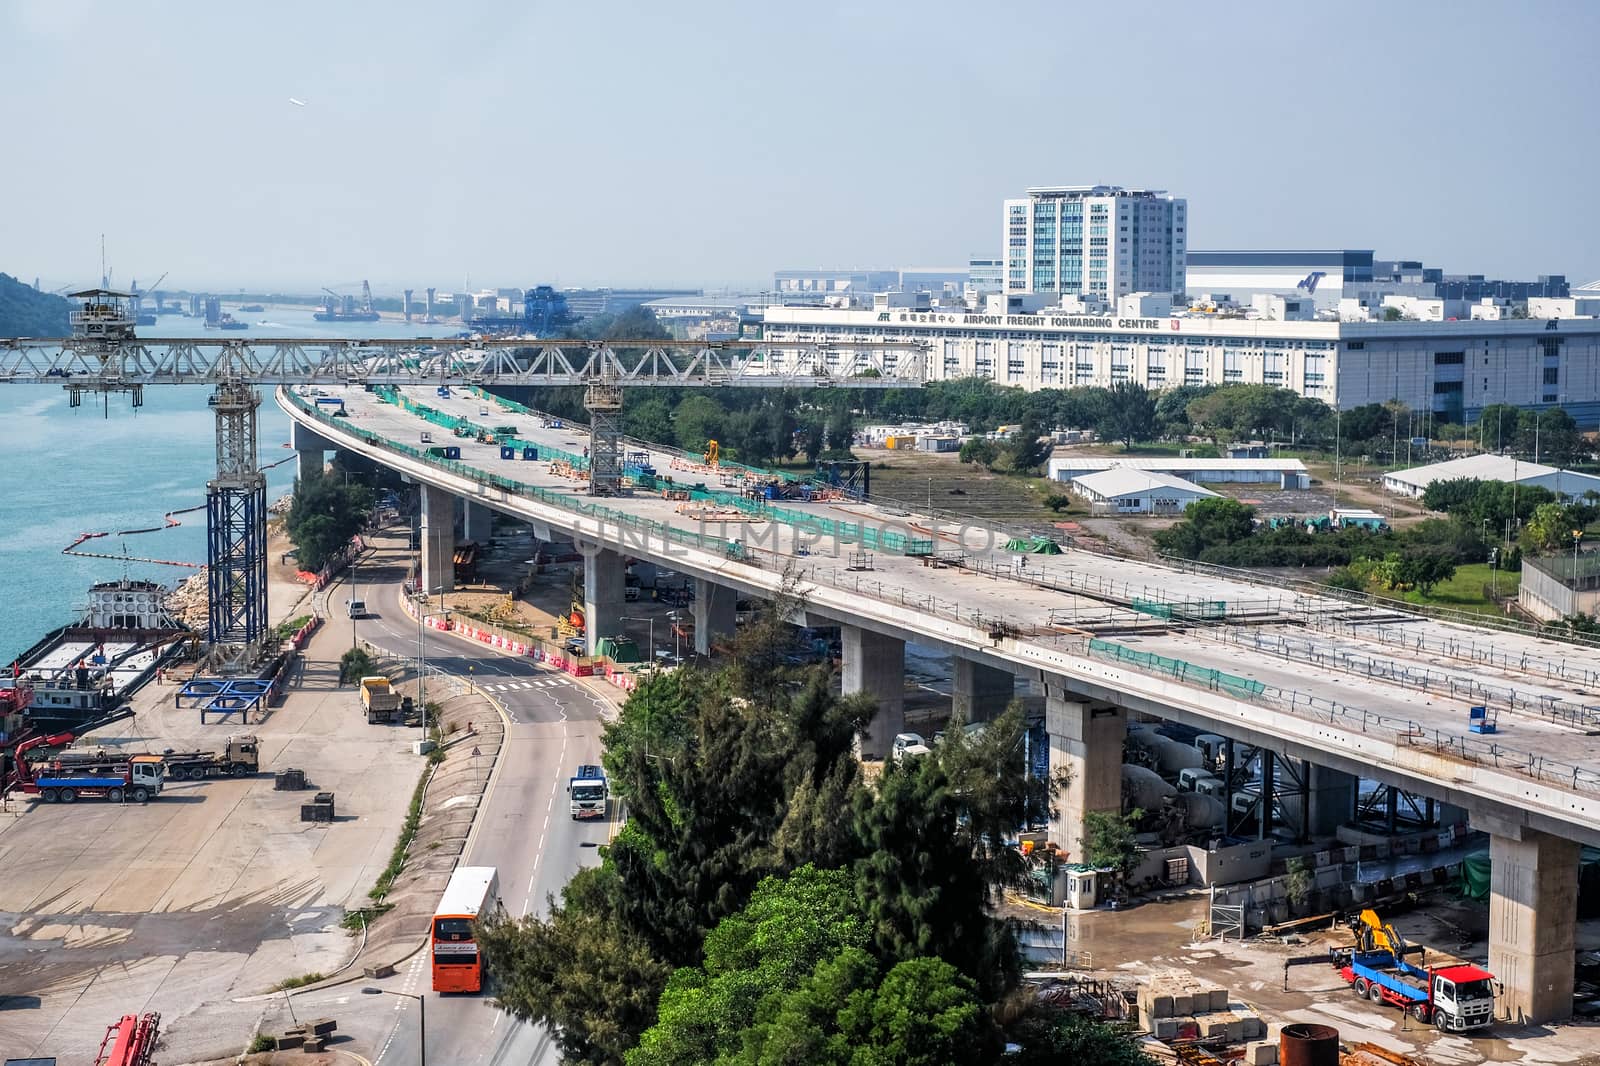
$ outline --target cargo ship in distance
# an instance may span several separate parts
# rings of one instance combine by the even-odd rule
[[[323,301],[322,310],[313,313],[314,320],[321,322],[377,322],[381,316],[373,307],[370,285],[364,280],[362,284],[363,295],[362,304],[358,307],[353,296],[341,296],[330,289],[324,288],[329,297]]]

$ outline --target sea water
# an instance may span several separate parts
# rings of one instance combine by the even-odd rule
[[[82,531],[112,534],[82,542],[78,550],[114,555],[203,564],[207,551],[205,485],[215,472],[215,421],[208,403],[210,386],[146,386],[142,408],[133,409],[126,395],[112,395],[105,404],[89,396],[74,410],[61,386],[0,384],[0,663],[8,662],[51,629],[73,620],[86,602],[89,585],[128,576],[172,585],[196,572],[196,568],[84,558],[61,553]],[[166,315],[138,332],[149,337],[201,336],[269,341],[274,337],[412,337],[453,335],[460,327],[407,325],[403,322],[321,323],[312,320],[312,309],[270,307],[263,313],[234,315],[251,323],[248,331],[221,333],[204,329],[200,319]],[[289,421],[264,385],[258,433],[260,460],[266,470],[268,503],[292,491],[295,467],[288,444]],[[180,525],[165,528],[164,514],[198,506],[202,509],[174,516]],[[117,537],[119,531],[164,526],[159,532]]]

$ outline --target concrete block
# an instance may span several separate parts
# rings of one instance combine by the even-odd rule
[[[1172,1006],[1173,1014],[1177,1016],[1186,1016],[1194,1014],[1193,994],[1186,991],[1176,991],[1172,997]]]
[[[304,1032],[296,1032],[278,1037],[275,1042],[276,1050],[286,1050],[300,1048],[305,1042],[306,1038]]]
[[[1278,1059],[1278,1044],[1264,1040],[1250,1043],[1246,1045],[1244,1060],[1246,1066],[1276,1066]]]
[[[1196,1019],[1200,1026],[1203,1038],[1226,1038],[1229,1030],[1229,1020],[1225,1015],[1211,1014],[1202,1016]]]
[[[1333,863],[1333,853],[1330,851],[1319,851],[1314,854],[1313,859],[1313,863],[1315,867],[1320,868],[1328,866]]]
[[[1245,1038],[1245,1019],[1234,1014],[1226,1023],[1226,1033],[1229,1043],[1241,1043]]]
[[[1210,990],[1209,1005],[1209,1009],[1213,1011],[1228,1009],[1229,992],[1226,988],[1217,987]]]
[[[396,972],[394,967],[386,962],[378,965],[365,967],[363,969],[364,976],[370,979],[379,979],[391,976]]]
[[[1174,998],[1171,994],[1152,994],[1150,998],[1150,1013],[1157,1018],[1164,1018],[1173,1017],[1176,1013]]]
[[[1243,1035],[1243,1040],[1261,1039],[1267,1037],[1267,1026],[1259,1016],[1249,1015],[1244,1018]]]
[[[325,1036],[338,1030],[336,1020],[329,1018],[318,1018],[302,1024],[313,1034],[317,1036]]]
[[[1154,1020],[1154,1025],[1146,1028],[1159,1040],[1169,1041],[1177,1038],[1179,1026],[1179,1019],[1172,1017],[1163,1017]]]

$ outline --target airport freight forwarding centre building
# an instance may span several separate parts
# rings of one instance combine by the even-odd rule
[[[789,306],[764,309],[763,338],[774,343],[909,341],[926,343],[930,381],[978,377],[1031,390],[1137,382],[1155,390],[1177,385],[1263,384],[1283,387],[1344,409],[1396,399],[1443,422],[1470,422],[1487,403],[1507,403],[1526,408],[1563,407],[1583,425],[1600,421],[1600,319],[1401,322],[1268,321],[1193,315],[1134,317],[1057,313],[989,314],[937,307],[852,309]]]

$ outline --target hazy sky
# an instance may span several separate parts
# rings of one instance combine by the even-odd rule
[[[1597,212],[1600,2],[1077,4],[574,2],[388,2],[154,3],[0,0],[0,64],[6,83],[0,192],[0,271],[64,282],[96,280],[102,231],[119,284],[168,272],[168,287],[343,284],[369,276],[376,287],[601,283],[762,286],[778,266],[944,265],[1000,250],[1001,200],[1035,184],[1105,183],[1164,188],[1189,199],[1191,247],[1366,247],[1459,271],[1519,278],[1554,271],[1582,283],[1600,276]]]

